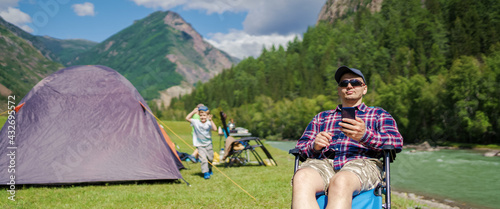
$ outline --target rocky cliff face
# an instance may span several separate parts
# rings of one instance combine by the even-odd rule
[[[165,55],[169,60],[177,65],[176,71],[184,77],[188,83],[194,84],[199,81],[205,82],[219,73],[224,69],[230,68],[233,63],[228,55],[217,49],[208,43],[204,41],[200,34],[198,34],[179,14],[172,12],[168,12],[164,19],[164,23],[179,31],[183,32],[192,38],[193,49],[200,55],[201,61],[200,59],[201,65],[195,66],[190,64],[188,58],[178,51],[175,51],[171,54]]]
[[[350,12],[355,12],[361,7],[365,7],[369,9],[372,13],[380,11],[382,6],[383,0],[373,0],[369,1],[359,0],[328,0],[320,12],[317,22],[326,21],[332,23],[334,20],[339,18]]]

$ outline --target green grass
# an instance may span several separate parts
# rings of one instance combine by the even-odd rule
[[[0,127],[4,127],[3,126],[7,120],[7,116],[2,115],[1,117],[0,115]]]
[[[214,168],[214,176],[209,180],[205,180],[201,177],[200,164],[184,162],[187,169],[181,170],[184,179],[192,185],[188,186],[183,182],[146,182],[112,183],[100,185],[34,186],[18,186],[16,191],[15,202],[8,200],[7,188],[3,187],[3,191],[0,197],[0,208],[290,208],[291,192],[290,180],[292,176],[294,159],[286,152],[266,145],[279,165],[270,167],[258,166],[244,166],[227,168],[221,167]],[[191,128],[187,122],[177,122],[165,121],[165,125],[176,132],[180,139],[166,128],[170,137],[179,147],[182,152],[192,153],[192,150],[182,140],[191,145]],[[393,195],[393,208],[417,208],[423,206],[412,201],[399,198]],[[219,149],[219,136],[213,133],[214,151]],[[231,182],[233,181],[243,188],[241,189]],[[5,117],[0,117],[0,122],[5,121]],[[256,197],[255,201],[251,196]]]

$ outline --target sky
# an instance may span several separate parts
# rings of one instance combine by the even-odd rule
[[[135,21],[146,17],[156,11],[175,11],[211,44],[235,57],[242,59],[250,56],[257,57],[261,52],[263,47],[269,48],[273,45],[281,45],[286,48],[287,43],[296,37],[300,39],[309,26],[315,26],[320,10],[327,0],[0,0],[0,16],[13,24],[34,35],[44,35],[60,39],[84,39],[96,42],[101,42],[129,26]]]

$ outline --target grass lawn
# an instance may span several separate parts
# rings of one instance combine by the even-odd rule
[[[277,162],[278,166],[254,166],[250,165],[230,168],[218,167],[214,170],[214,174],[211,179],[206,180],[201,177],[200,165],[189,162],[183,162],[187,169],[180,170],[184,178],[192,186],[187,186],[183,181],[169,182],[165,181],[149,182],[141,182],[113,183],[98,185],[35,186],[25,186],[17,185],[15,201],[11,201],[6,187],[2,187],[3,192],[0,196],[0,208],[290,208],[291,192],[290,180],[293,173],[293,157],[286,152],[272,147],[268,144],[267,148]],[[187,122],[179,122],[165,121],[163,122],[188,144],[192,144],[191,135],[191,128]],[[392,204],[394,208],[415,208],[423,206],[410,200],[398,198],[394,194]],[[192,149],[174,134],[166,128],[166,130],[171,138],[178,146],[179,151],[191,153]],[[219,137],[215,132],[213,135],[214,151],[219,151]],[[0,122],[5,121],[5,117],[0,117]],[[236,182],[242,189],[231,182]],[[265,156],[262,152],[260,156]]]

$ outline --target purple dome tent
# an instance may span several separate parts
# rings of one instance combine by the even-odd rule
[[[182,179],[179,169],[184,168],[177,155],[167,144],[168,136],[164,136],[156,120],[145,108],[149,108],[139,93],[127,79],[114,70],[104,66],[73,66],[58,71],[42,80],[19,102],[15,118],[15,132],[8,132],[9,121],[5,124],[0,132],[0,181],[2,185],[12,183],[11,176],[15,177],[15,184],[63,184],[67,183],[175,179]],[[10,144],[12,138],[15,144]],[[14,133],[15,137],[9,137]]]

